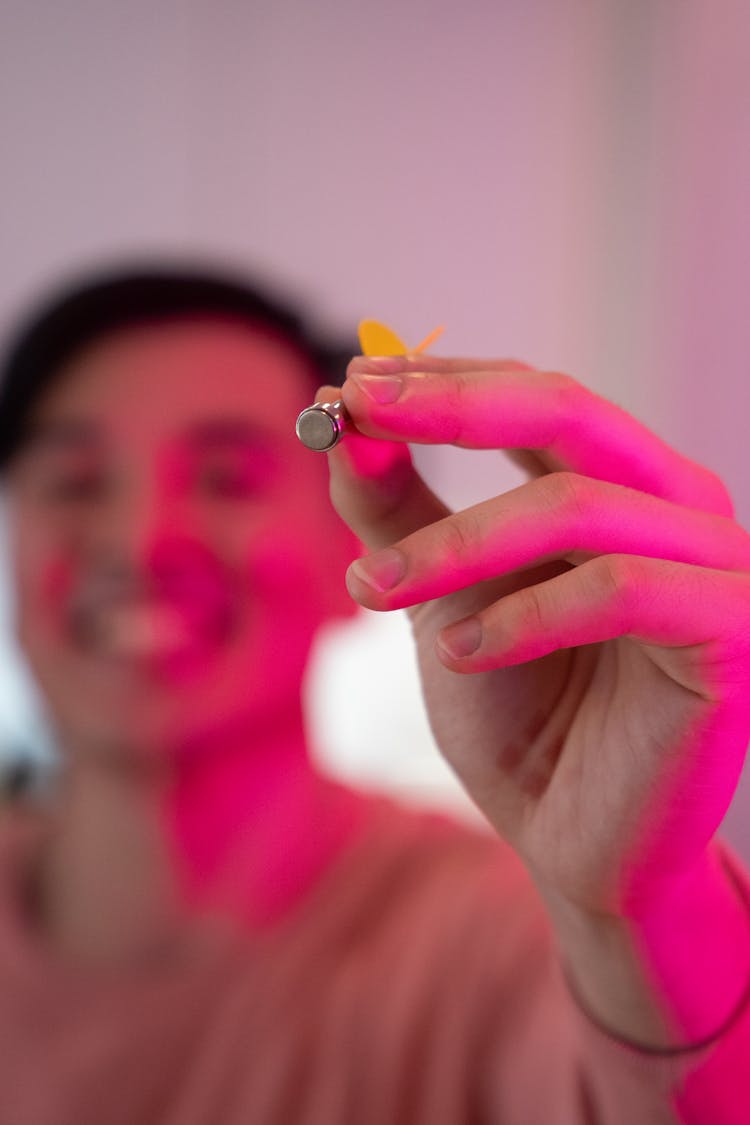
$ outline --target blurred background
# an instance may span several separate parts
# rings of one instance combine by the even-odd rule
[[[38,291],[72,269],[118,256],[204,257],[240,267],[302,300],[324,327],[349,333],[361,317],[383,318],[413,344],[440,322],[448,326],[436,352],[514,356],[570,373],[640,417],[663,437],[725,476],[744,525],[750,524],[746,431],[750,407],[750,6],[743,0],[385,0],[368,4],[350,0],[5,0],[0,11],[0,331],[5,332]],[[465,809],[461,796],[431,747],[403,618],[366,616],[323,640],[308,686],[310,724],[323,761],[341,776]],[[41,754],[45,735],[10,636],[12,607],[3,581],[0,681],[0,743],[5,764],[23,747]],[[515,485],[520,479],[499,454],[418,450],[418,458],[433,485],[453,505],[464,505]],[[725,828],[730,840],[750,861],[750,783],[743,782]]]

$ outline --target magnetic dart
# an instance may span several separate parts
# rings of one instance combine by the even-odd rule
[[[296,422],[296,435],[307,448],[324,453],[333,448],[342,438],[350,421],[342,400],[329,403],[316,403],[304,409],[299,415]],[[357,328],[363,356],[374,356],[420,354],[436,340],[444,330],[442,326],[435,329],[415,348],[409,349],[395,332],[386,325],[374,320],[362,320]]]
[[[348,419],[343,402],[338,400],[332,403],[316,403],[304,409],[299,415],[296,422],[296,434],[300,441],[309,449],[324,452],[333,448],[343,435]]]

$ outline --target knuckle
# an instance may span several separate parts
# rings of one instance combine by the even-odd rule
[[[550,473],[539,479],[538,486],[543,498],[553,513],[576,516],[583,516],[589,507],[591,487],[587,478],[572,471],[562,470]]]
[[[555,391],[562,395],[577,394],[583,389],[582,384],[572,376],[568,374],[554,370],[546,370],[539,373],[542,379],[546,382],[550,389]]]
[[[456,563],[465,562],[474,558],[480,546],[481,535],[476,518],[466,511],[459,516],[449,517],[438,524],[439,534],[439,541],[437,545],[437,554],[445,563]]]
[[[546,616],[544,609],[542,597],[538,589],[532,586],[525,588],[516,595],[519,599],[519,623],[522,636],[527,635],[532,636],[541,634],[545,632]]]
[[[594,397],[591,391],[571,375],[555,371],[545,372],[543,376],[549,393],[558,432],[566,428],[572,423],[590,413]]]
[[[451,443],[459,446],[472,445],[468,435],[470,421],[477,408],[477,403],[481,401],[479,381],[476,375],[469,373],[462,373],[450,377],[449,390],[447,398],[447,404],[453,427],[450,439]]]
[[[455,427],[452,441],[457,444],[462,444],[465,430],[465,419],[471,416],[471,412],[475,407],[472,401],[474,394],[473,384],[463,376],[459,375],[451,380],[451,389],[452,393],[450,405]]]
[[[577,379],[566,373],[555,371],[544,371],[539,374],[549,393],[557,400],[558,410],[567,415],[580,407],[582,397],[590,393]]]
[[[702,465],[704,481],[707,493],[709,510],[714,511],[731,519],[734,518],[734,505],[732,497],[727,486],[718,473]]]
[[[612,554],[597,557],[590,565],[590,579],[594,582],[596,600],[605,604],[615,604],[625,609],[636,598],[642,582],[642,563],[634,557],[624,554]]]
[[[576,379],[559,371],[540,371],[538,377],[543,387],[548,415],[548,434],[546,434],[546,444],[551,444],[566,430],[589,411],[590,392]]]
[[[750,534],[742,527],[732,521],[730,524],[731,533],[735,536],[737,545],[737,553],[739,557],[739,571],[746,575],[750,570]]]
[[[459,445],[463,444],[464,420],[472,409],[470,389],[467,385],[467,380],[460,374],[440,376],[440,389],[441,411],[444,427],[443,440],[450,445]]]

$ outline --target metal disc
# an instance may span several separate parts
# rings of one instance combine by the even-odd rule
[[[339,430],[333,418],[325,411],[315,407],[305,409],[299,416],[296,425],[296,433],[301,442],[311,450],[325,451],[331,448],[336,444],[339,434]]]

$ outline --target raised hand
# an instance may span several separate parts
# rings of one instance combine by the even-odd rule
[[[727,491],[715,475],[673,450],[630,416],[569,378],[502,361],[448,360],[422,356],[352,360],[342,395],[357,430],[330,456],[334,505],[371,552],[349,570],[349,591],[362,604],[376,610],[410,608],[428,712],[438,745],[479,807],[521,856],[541,886],[587,912],[637,916],[664,886],[699,860],[726,810],[737,782],[750,732],[750,538],[734,521]],[[529,483],[458,514],[449,513],[411,467],[406,441],[528,451],[540,475]]]

